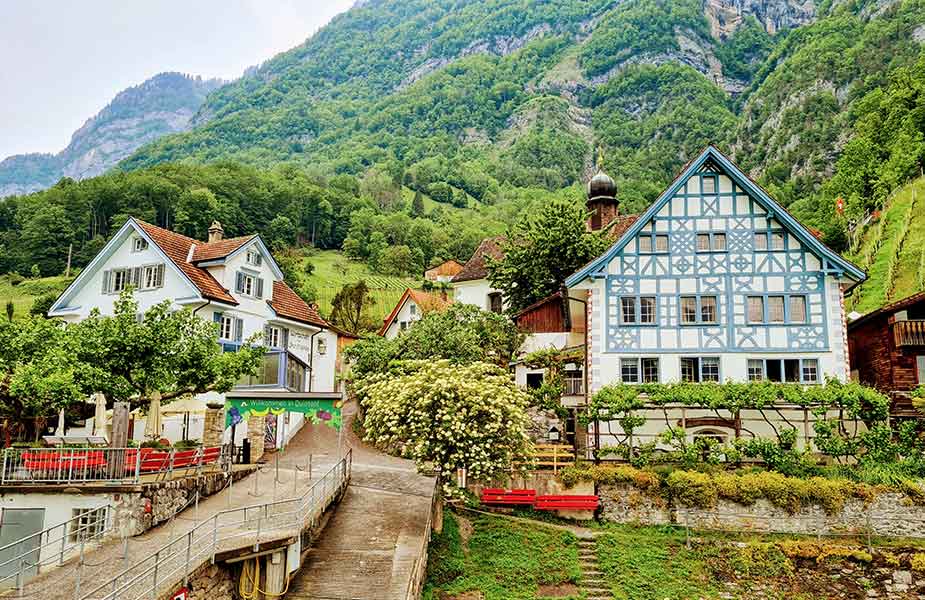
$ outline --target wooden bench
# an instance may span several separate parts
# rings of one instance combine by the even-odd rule
[[[597,509],[599,502],[599,496],[566,495],[548,495],[537,497],[534,506],[535,510],[546,510],[550,511],[559,510],[574,510],[593,511]]]
[[[532,506],[536,500],[536,490],[530,489],[523,489],[509,490],[497,488],[484,488],[481,493],[481,503],[488,505],[515,506]]]

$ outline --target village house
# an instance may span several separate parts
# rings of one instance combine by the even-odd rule
[[[452,278],[451,283],[454,292],[453,300],[460,303],[474,305],[482,309],[497,313],[503,312],[505,306],[501,291],[493,288],[488,280],[488,260],[493,259],[497,260],[503,257],[500,244],[502,238],[494,237],[484,239],[460,271]]]
[[[621,383],[758,381],[765,380],[813,385],[823,383],[826,377],[848,380],[848,348],[843,299],[845,292],[867,278],[864,272],[828,248],[716,148],[709,146],[693,160],[642,215],[620,216],[616,185],[601,172],[589,184],[590,229],[605,231],[613,243],[606,252],[566,279],[571,301],[583,306],[587,336],[587,397],[609,384]],[[676,410],[666,415],[654,410],[637,434],[637,443],[653,441],[669,422],[685,427],[690,437],[704,436],[723,441],[737,435],[771,435],[759,415],[742,414],[738,420],[718,416],[711,411]],[[606,447],[624,435],[618,423],[608,423],[589,430],[589,446]],[[786,418],[802,424],[809,416],[796,407]],[[800,427],[800,444],[806,444],[810,426]]]
[[[385,318],[378,334],[388,339],[393,339],[422,317],[426,312],[434,310],[441,310],[449,305],[450,301],[445,293],[431,293],[408,288],[403,294],[389,315]]]
[[[921,292],[859,317],[848,324],[848,339],[852,378],[863,384],[872,386],[892,397],[891,413],[895,417],[921,416],[913,408],[909,393],[920,385],[925,385],[925,292]]]
[[[450,259],[430,269],[426,270],[424,276],[427,281],[438,283],[449,283],[459,272],[463,270],[464,266],[457,261]]]
[[[236,388],[224,395],[212,393],[197,397],[194,402],[203,412],[207,403],[223,402],[229,407],[251,402],[269,409],[261,416],[251,414],[234,428],[237,444],[248,438],[257,457],[265,448],[282,448],[305,423],[304,412],[286,408],[312,400],[332,402],[340,398],[335,377],[340,335],[308,304],[285,283],[281,270],[259,235],[226,239],[220,223],[211,225],[207,241],[198,241],[131,217],[54,303],[48,315],[69,322],[83,320],[95,309],[104,315],[112,314],[115,301],[124,290],[132,286],[141,313],[168,299],[176,310],[185,308],[216,324],[218,341],[226,352],[233,352],[252,339],[269,349],[257,374],[244,378]],[[182,432],[191,439],[202,439],[201,421]],[[144,426],[135,421],[135,439],[142,439]],[[176,430],[165,425],[165,434]]]

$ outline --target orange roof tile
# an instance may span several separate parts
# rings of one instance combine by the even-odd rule
[[[435,279],[441,276],[454,276],[463,270],[464,266],[456,260],[451,259],[435,267],[425,271],[425,277],[428,279]]]
[[[384,319],[382,328],[380,328],[379,335],[384,335],[402,307],[408,298],[412,299],[422,312],[428,312],[432,310],[442,310],[453,302],[443,295],[434,294],[408,288],[403,294],[389,315]]]
[[[215,300],[228,304],[237,305],[238,303],[220,283],[206,270],[202,269],[187,261],[190,252],[190,248],[199,242],[180,234],[135,219],[135,221],[151,239],[183,273],[187,276],[198,289],[204,298]]]
[[[484,279],[488,276],[487,261],[486,256],[498,260],[502,259],[504,255],[500,245],[504,238],[502,237],[494,237],[483,240],[471,257],[466,263],[461,271],[455,275],[451,281],[454,283]]]
[[[328,324],[319,314],[316,309],[311,306],[299,296],[283,281],[273,281],[273,299],[267,301],[276,314],[281,317],[325,328],[330,328]]]
[[[193,255],[192,261],[194,263],[203,261],[214,260],[225,257],[237,250],[246,243],[258,237],[255,235],[225,239],[210,243],[197,243]]]

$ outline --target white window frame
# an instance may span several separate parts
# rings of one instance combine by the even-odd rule
[[[271,348],[281,348],[282,340],[283,336],[281,327],[276,326],[268,326],[268,333],[267,346]]]
[[[685,294],[680,296],[678,307],[679,311],[679,323],[683,326],[719,325],[720,321],[720,309],[719,296],[712,294]],[[714,305],[714,319],[709,321],[703,319],[704,298],[712,298]],[[695,306],[695,321],[685,320],[684,305],[686,299],[693,299]]]
[[[139,286],[139,290],[143,291],[147,290],[151,290],[163,287],[164,277],[164,264],[157,264],[155,265],[147,265],[142,267]]]
[[[748,358],[747,363],[748,381],[758,381],[769,380],[768,375],[768,363],[778,363],[780,375],[779,383],[798,383],[804,385],[815,385],[820,383],[822,379],[821,369],[818,358],[793,357],[789,358]],[[788,381],[786,363],[790,361],[797,361],[796,369],[798,380],[794,381]],[[752,371],[760,366],[761,373],[760,379],[753,377]],[[815,375],[811,378],[807,377],[807,373],[811,369]]]
[[[145,250],[149,247],[147,240],[142,237],[134,237],[132,241],[132,252],[134,253],[141,252]]]
[[[131,268],[122,268],[120,269],[114,269],[110,272],[109,289],[109,293],[113,294],[117,294],[123,291],[131,285]],[[118,280],[119,285],[116,284]]]
[[[259,251],[255,250],[247,250],[245,257],[245,262],[250,265],[257,266],[262,266],[262,257]]]
[[[681,356],[679,363],[679,380],[688,383],[717,382],[722,381],[722,362],[720,356],[710,355],[705,356]],[[715,361],[716,365],[716,378],[704,379],[704,361]],[[691,361],[695,361],[695,368],[694,379],[684,379],[684,367],[685,361]]]
[[[221,316],[220,327],[220,339],[231,341],[233,341],[235,337],[234,333],[235,325],[235,318],[230,315],[224,314]]]
[[[752,324],[780,325],[799,324],[805,324],[809,322],[809,298],[807,294],[799,293],[794,294],[784,293],[769,293],[765,294],[758,293],[745,295],[746,319],[747,323]],[[783,320],[771,320],[771,315],[770,298],[782,298],[783,306]],[[800,320],[795,320],[793,316],[793,299],[802,298],[803,306],[803,318]],[[761,303],[762,315],[760,320],[756,320],[752,318],[751,310],[751,304],[754,299],[758,299]]]

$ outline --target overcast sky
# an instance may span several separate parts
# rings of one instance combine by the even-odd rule
[[[0,158],[26,152],[58,152],[68,144],[71,134],[112,99],[121,90],[140,83],[158,73],[168,71],[228,79],[239,77],[244,70],[300,43],[337,14],[352,6],[353,0],[0,0]]]

